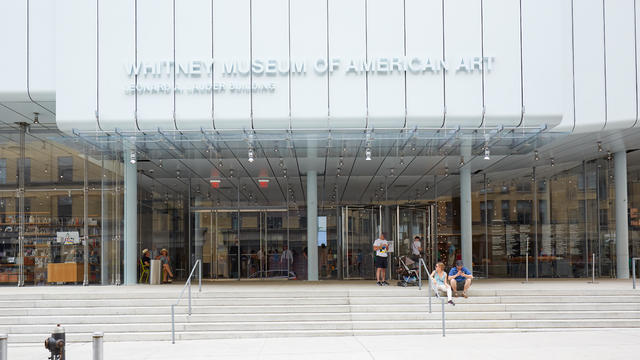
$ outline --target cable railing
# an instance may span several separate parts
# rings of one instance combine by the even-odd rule
[[[199,258],[194,265],[190,273],[186,283],[182,289],[180,294],[175,304],[171,304],[171,328],[172,344],[175,344],[175,306],[177,306],[182,298],[186,289],[188,288],[188,316],[191,316],[192,312],[192,308],[191,283],[191,279],[197,267],[198,269],[198,285],[199,287],[198,292],[201,292],[202,288],[202,263]]]
[[[446,328],[445,321],[445,299],[439,295],[438,289],[433,287],[434,283],[432,281],[431,275],[423,259],[420,257],[419,262],[418,280],[419,290],[421,290],[422,286],[422,267],[427,272],[428,287],[429,313],[432,313],[432,293],[435,292],[436,298],[441,301],[442,331],[442,336],[445,337]]]

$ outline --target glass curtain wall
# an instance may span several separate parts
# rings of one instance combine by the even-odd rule
[[[0,283],[21,285],[116,283],[115,277],[110,279],[110,274],[118,274],[110,265],[120,263],[120,259],[112,248],[121,217],[116,212],[114,206],[118,198],[114,190],[120,179],[118,175],[120,164],[111,160],[104,160],[103,156],[87,155],[57,141],[51,141],[47,138],[54,135],[31,135],[24,132],[24,141],[6,142],[0,145]]]

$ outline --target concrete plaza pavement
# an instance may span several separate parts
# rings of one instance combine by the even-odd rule
[[[454,358],[452,352],[463,359],[540,359],[542,355],[546,359],[640,359],[640,329],[601,329],[596,331],[586,330],[555,332],[502,333],[480,334],[451,334],[444,337],[440,335],[366,336],[293,338],[230,339],[180,341],[175,344],[168,342],[117,342],[104,344],[104,359],[166,360],[187,359],[306,359],[381,359]],[[9,345],[9,360],[46,359],[49,355],[42,345],[14,346]],[[91,359],[92,343],[71,343],[67,349],[67,360]]]

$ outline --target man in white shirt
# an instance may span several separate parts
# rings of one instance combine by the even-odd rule
[[[415,236],[414,239],[413,243],[411,244],[412,256],[412,260],[414,260],[417,264],[421,256],[422,250],[420,238],[419,236]]]
[[[389,285],[386,279],[386,272],[388,255],[389,245],[385,233],[381,233],[379,238],[374,241],[373,248],[376,252],[375,262],[376,272],[377,285],[382,286],[387,286]]]
[[[283,245],[283,250],[281,254],[280,261],[282,265],[283,263],[283,269],[287,269],[287,266],[289,266],[288,270],[292,269],[293,261],[293,254],[291,250],[290,249],[289,250],[287,245]]]

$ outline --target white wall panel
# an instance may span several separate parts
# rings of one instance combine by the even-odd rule
[[[607,119],[606,130],[632,127],[636,120],[636,87],[635,68],[635,44],[634,23],[635,19],[634,6],[634,0],[606,0],[605,5],[605,31],[606,57]]]
[[[367,28],[368,59],[376,59],[383,58],[393,62],[393,58],[402,59],[404,55],[404,0],[368,0],[368,22]],[[371,74],[369,78],[369,128],[402,128],[405,124],[405,83],[404,71],[392,70],[388,72],[376,72]]]
[[[176,102],[175,107],[177,128],[183,130],[196,130],[202,128],[209,129],[213,128],[212,113],[212,104],[213,96],[211,92],[207,92],[203,87],[212,86],[211,76],[207,68],[212,56],[212,4],[210,0],[192,0],[188,1],[176,1],[175,6],[175,16],[176,22],[175,35],[176,39],[175,48],[176,63],[186,66],[196,60],[200,66],[200,71],[192,71],[188,76],[180,72],[176,73],[176,87],[184,90],[176,94]]]
[[[605,107],[604,41],[603,24],[603,5],[601,0],[583,0],[574,3],[574,39],[575,43],[574,52],[575,74],[575,96],[576,108],[575,112],[576,120],[575,129],[580,132],[591,131],[598,131],[604,127],[606,118]]]
[[[173,0],[138,0],[137,5],[138,12],[137,19],[137,56],[138,62],[150,62],[154,63],[168,61],[173,61]],[[138,125],[141,130],[176,129],[173,119],[174,103],[174,95],[172,91],[159,93],[145,94],[138,92],[137,99],[137,107]],[[170,67],[157,76],[148,74],[138,75],[138,86],[173,86],[173,79],[174,67]]]
[[[529,126],[543,124],[554,126],[562,120],[572,123],[570,127],[564,130],[571,130],[573,119],[572,113],[566,113],[563,119],[564,105],[567,104],[567,109],[572,112],[571,83],[571,0],[522,0],[522,40],[523,62],[523,92],[525,112],[522,126]],[[499,68],[498,62],[495,69]]]
[[[466,65],[472,67],[471,61],[476,57],[481,57],[482,52],[481,43],[481,14],[480,1],[472,0],[457,0],[444,2],[445,56],[449,66],[446,76],[445,90],[446,96],[446,127],[459,125],[468,127],[480,125],[482,120],[482,77],[478,67],[470,70],[460,70],[459,65],[463,58]]]
[[[347,61],[352,60],[361,62],[366,60],[365,21],[365,0],[329,0],[329,57]],[[347,74],[343,71],[336,71],[330,76],[329,89],[330,124],[332,128],[364,128],[366,124],[367,98],[366,91],[366,78],[364,74]]]
[[[98,91],[99,118],[101,129],[108,131],[112,131],[116,129],[127,130],[136,130],[135,115],[135,92],[126,90],[135,84],[135,76],[129,76],[127,68],[135,63],[135,0],[111,0],[109,1],[100,1],[98,10],[100,19],[99,25],[99,51],[98,58],[99,64]]]
[[[329,126],[329,122],[327,118],[328,110],[328,84],[326,76],[318,76],[313,72],[312,63],[315,59],[326,59],[327,53],[327,3],[323,1],[307,0],[291,1],[291,60],[295,62],[306,62],[306,74],[291,76],[291,125],[293,129],[310,128],[325,128]]]
[[[214,82],[232,83],[241,86],[250,87],[250,79],[248,75],[224,75],[224,63],[244,64],[242,68],[248,67],[251,59],[250,38],[250,13],[249,0],[214,0],[214,39],[213,44],[216,63],[214,67]],[[250,96],[248,92],[239,93],[227,88],[224,92],[214,94],[214,124],[217,129],[251,129],[251,107]]]
[[[262,0],[252,2],[253,7],[252,14],[253,23],[252,56],[254,60],[263,62],[273,61],[277,64],[286,64],[289,59],[289,39],[288,0]],[[273,68],[273,62],[270,65],[266,63],[264,71],[256,71],[253,75],[253,83],[258,85],[267,84],[275,84],[275,91],[270,92],[260,91],[253,93],[253,123],[254,129],[289,129],[289,79],[288,72],[281,72],[277,66]]]
[[[27,43],[26,33],[27,23],[27,10],[26,1],[0,1],[0,43],[2,44],[3,54],[0,58],[0,95],[0,101],[28,101],[27,90],[27,49],[26,51]]]
[[[48,0],[31,0],[29,3],[29,15],[30,19],[29,30],[29,92],[33,100],[37,102],[55,101],[55,61],[52,61],[56,52],[55,43],[55,16],[53,16],[55,9],[55,2]]]
[[[73,129],[84,130],[97,130],[97,124],[95,114],[97,107],[97,45],[96,2],[81,0],[57,1],[56,4],[56,115],[57,126],[64,131],[69,131]]]
[[[442,14],[442,1],[406,0],[406,50],[407,58],[417,57],[434,61],[440,61],[443,57]],[[407,128],[418,127],[438,127],[443,124],[444,106],[444,73],[433,71],[409,72],[407,74]]]
[[[483,0],[483,13],[484,37],[483,42],[484,56],[495,59],[496,63],[491,63],[491,67],[485,65],[484,72],[485,98],[485,126],[510,125],[514,126],[519,124],[522,116],[520,45],[520,28],[519,1],[507,0]]]

